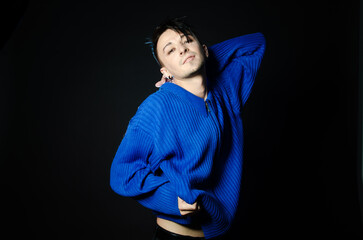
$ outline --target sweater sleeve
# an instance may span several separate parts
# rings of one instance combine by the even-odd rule
[[[164,214],[180,216],[180,212],[178,208],[178,197],[174,188],[170,182],[163,173],[158,174],[154,171],[151,170],[150,161],[153,156],[153,140],[147,133],[137,127],[131,127],[129,126],[112,162],[110,176],[110,184],[112,189],[117,193],[123,196],[131,197],[147,208]]]
[[[264,35],[261,33],[253,33],[230,39],[214,45],[209,48],[211,57],[211,61],[209,61],[213,72],[221,80],[233,102],[240,108],[240,106],[245,104],[249,96],[262,59],[264,54],[266,44]]]

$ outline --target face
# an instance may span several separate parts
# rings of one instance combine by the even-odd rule
[[[206,46],[202,46],[197,39],[190,35],[186,36],[173,30],[168,29],[160,36],[157,45],[157,51],[159,59],[164,66],[159,70],[166,76],[174,76],[174,78],[181,80],[195,76],[196,74],[200,74],[204,66],[205,58],[208,55]]]

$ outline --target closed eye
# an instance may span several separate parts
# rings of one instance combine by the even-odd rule
[[[168,51],[168,55],[174,52],[175,50],[175,48],[173,48]]]

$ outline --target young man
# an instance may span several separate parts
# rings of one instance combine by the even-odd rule
[[[250,34],[228,40],[208,48],[200,43],[196,35],[188,25],[179,19],[173,19],[165,22],[156,28],[153,35],[152,46],[155,58],[159,64],[163,78],[157,85],[160,89],[145,99],[130,122],[124,137],[118,149],[111,167],[110,183],[113,190],[120,195],[131,197],[154,212],[157,218],[157,228],[154,239],[210,239],[224,234],[229,228],[233,220],[237,207],[241,182],[243,150],[243,132],[241,114],[244,105],[248,98],[265,50],[265,39],[261,33]]]

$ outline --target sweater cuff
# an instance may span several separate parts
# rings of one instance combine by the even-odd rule
[[[180,211],[178,207],[178,196],[172,184],[169,181],[164,184],[158,187],[156,190],[138,197],[133,198],[145,207],[154,211],[169,215],[181,216]],[[160,176],[160,178],[164,178],[164,176]]]

